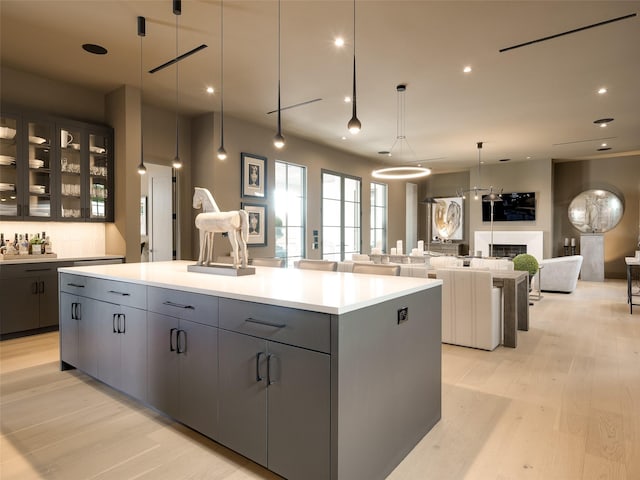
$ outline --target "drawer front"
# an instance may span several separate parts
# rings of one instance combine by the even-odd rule
[[[330,353],[330,316],[326,314],[256,303],[220,298],[220,327],[229,330],[279,342],[323,352]]]
[[[91,278],[79,275],[75,275],[67,273],[59,273],[59,290],[63,292],[84,296],[90,296],[91,284]]]
[[[216,327],[218,326],[218,298],[214,296],[181,291],[177,290],[154,287],[148,287],[148,309],[153,312],[174,317],[193,321],[199,323]]]
[[[112,280],[108,280],[92,278],[90,281],[91,286],[90,296],[98,300],[145,310],[147,309],[147,286],[133,283]]]

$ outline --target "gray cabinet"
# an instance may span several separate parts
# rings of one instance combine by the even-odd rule
[[[220,360],[219,441],[225,445],[287,478],[325,479],[330,477],[330,429],[331,421],[330,398],[330,354],[294,345],[297,343],[312,344],[322,350],[329,345],[330,324],[328,315],[225,299],[220,299]],[[286,339],[291,345],[268,339]]]
[[[218,366],[218,301],[217,297],[188,293],[167,289],[149,287],[148,292],[149,307],[147,333],[148,331],[148,371],[147,402],[151,405],[191,427],[212,438],[217,438]]]
[[[74,121],[20,108],[2,105],[0,121],[4,129],[0,138],[0,181],[4,186],[0,192],[2,203],[0,207],[0,219],[14,220],[99,221],[113,221],[114,202],[113,197],[114,174],[113,129],[107,126]]]
[[[92,376],[97,377],[98,364],[96,352],[98,344],[98,329],[95,319],[100,306],[96,300],[66,292],[60,292],[60,322],[61,356],[64,368],[71,366],[79,369]]]
[[[55,264],[47,264],[27,263],[27,264],[0,265],[0,334],[5,335],[37,329],[51,327],[55,327],[58,323],[57,314],[58,310],[57,273]]]
[[[103,302],[99,302],[95,314],[96,327],[99,340],[97,348],[97,377],[104,382],[134,397],[144,401],[146,397],[147,361],[146,340],[147,336],[147,314],[145,310]]]

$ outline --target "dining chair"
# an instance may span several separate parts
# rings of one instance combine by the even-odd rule
[[[256,266],[260,266],[273,267],[282,268],[284,265],[284,259],[276,257],[270,258],[253,258],[251,261],[251,265]]]
[[[332,271],[337,271],[338,262],[334,261],[321,260],[301,259],[294,263],[295,268],[311,270]]]
[[[373,274],[382,275],[399,276],[400,272],[400,265],[378,264],[368,264],[354,263],[352,273]]]

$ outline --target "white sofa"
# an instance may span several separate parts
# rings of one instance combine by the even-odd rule
[[[493,287],[492,273],[487,270],[478,270],[467,268],[436,269],[436,277],[443,280],[442,297],[442,342],[452,344],[488,350],[493,350],[500,344],[502,335],[502,293],[500,288]]]
[[[540,260],[539,263],[543,268],[533,281],[539,282],[541,291],[570,293],[575,290],[583,260],[582,255],[574,255]]]

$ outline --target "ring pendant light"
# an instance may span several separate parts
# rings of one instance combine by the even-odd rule
[[[283,148],[285,144],[285,140],[282,134],[281,117],[281,4],[280,0],[278,0],[278,100],[277,123],[277,132],[273,140],[275,147],[279,149]]]
[[[372,177],[380,179],[396,180],[403,179],[413,179],[427,176],[432,172],[428,168],[416,166],[406,166],[404,167],[392,167],[377,169],[372,172]]]
[[[179,169],[183,166],[179,156],[179,87],[179,63],[176,61],[176,113],[176,153],[172,163],[173,169]],[[178,20],[181,13],[181,0],[173,0],[173,12],[176,18],[176,58],[178,58]]]
[[[220,74],[221,78],[220,83],[221,101],[221,114],[220,118],[221,128],[220,135],[221,141],[219,149],[217,151],[217,158],[224,161],[227,157],[227,153],[224,147],[224,41],[223,18],[223,0],[221,0],[220,5],[220,44],[221,48],[220,59]]]
[[[140,113],[141,125],[140,148],[140,163],[137,168],[138,173],[142,175],[146,174],[147,170],[146,166],[144,164],[144,147],[143,138],[142,115],[143,78],[143,57],[142,40],[146,33],[146,22],[145,17],[139,16],[137,18],[137,33],[140,38]]]

